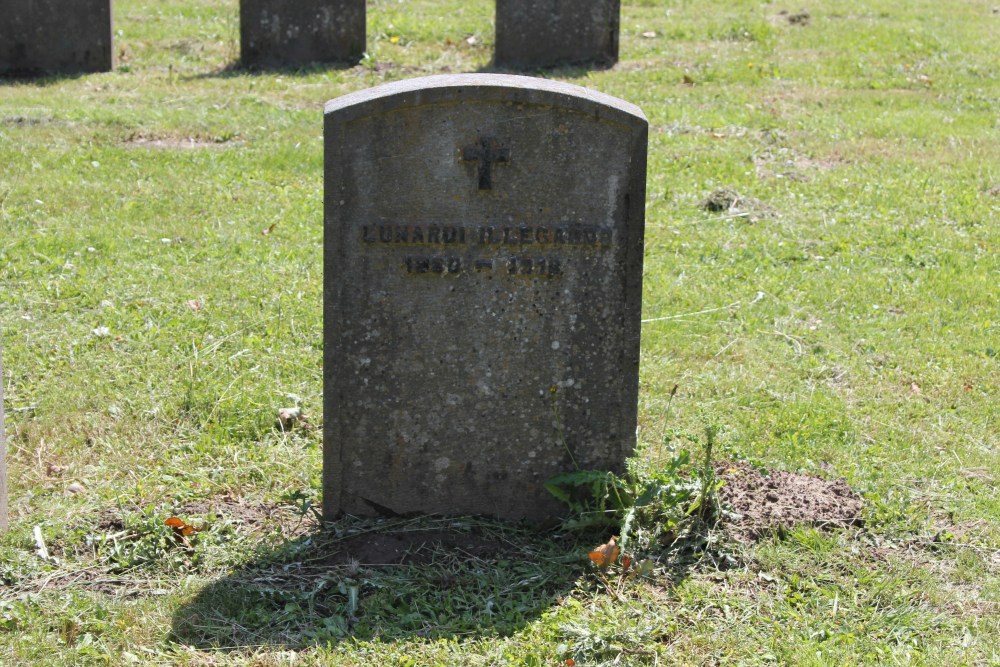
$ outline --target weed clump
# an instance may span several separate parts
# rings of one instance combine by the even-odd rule
[[[709,428],[706,433],[703,461],[694,464],[690,450],[682,449],[668,461],[654,469],[640,471],[635,464],[624,477],[608,471],[582,470],[563,473],[548,481],[546,488],[570,509],[572,515],[562,524],[565,529],[573,531],[611,531],[617,536],[609,544],[620,548],[615,557],[620,553],[623,569],[628,570],[631,563],[645,563],[647,557],[660,561],[681,559],[696,552],[703,552],[724,537],[715,530],[720,514],[718,494],[722,482],[716,477],[712,455],[717,429]],[[608,563],[601,563],[604,570]]]

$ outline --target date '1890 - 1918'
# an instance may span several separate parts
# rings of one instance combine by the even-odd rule
[[[408,274],[458,275],[468,268],[475,272],[489,272],[500,269],[510,275],[533,276],[555,276],[562,274],[562,259],[549,256],[523,256],[517,255],[499,259],[487,258],[479,258],[472,261],[470,267],[466,267],[462,257],[454,255],[407,255],[404,259],[404,265]]]

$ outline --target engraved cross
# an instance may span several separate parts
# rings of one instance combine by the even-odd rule
[[[478,161],[478,190],[492,190],[492,164],[509,162],[510,152],[509,148],[501,146],[497,140],[491,137],[481,137],[478,143],[464,148],[462,157],[463,161]]]

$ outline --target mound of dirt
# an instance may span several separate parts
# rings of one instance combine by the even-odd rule
[[[732,512],[722,519],[730,533],[738,540],[749,543],[775,531],[798,525],[808,525],[820,528],[860,525],[863,500],[842,480],[826,480],[816,477],[776,470],[766,473],[751,465],[741,462],[724,462],[717,465],[717,475],[725,482],[719,493],[723,508]]]

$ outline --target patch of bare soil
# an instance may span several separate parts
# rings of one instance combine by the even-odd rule
[[[305,520],[288,506],[275,504],[246,502],[229,495],[211,499],[192,501],[175,508],[173,514],[185,521],[200,525],[214,515],[216,520],[228,522],[235,525],[238,531],[253,533],[265,530],[278,529],[284,537],[294,537],[315,529],[315,521]],[[108,508],[101,512],[94,524],[94,533],[99,535],[116,533],[125,529],[125,523],[118,508]]]
[[[177,136],[137,133],[131,135],[122,142],[125,146],[133,148],[147,148],[165,150],[185,150],[215,148],[220,148],[226,145],[227,141],[222,141],[210,138],[194,136]]]
[[[425,565],[442,559],[455,558],[466,560],[471,558],[490,560],[512,551],[512,545],[496,536],[442,529],[420,529],[394,532],[370,532],[342,538],[325,550],[322,560],[325,565],[347,565],[364,567],[394,565]]]
[[[788,14],[787,17],[788,22],[792,25],[796,25],[803,26],[808,25],[811,19],[811,15],[808,11],[804,10],[799,12]]]
[[[845,161],[830,158],[822,159],[813,158],[783,150],[769,152],[754,157],[753,161],[757,175],[761,180],[784,179],[800,182],[806,182],[812,179],[810,173],[820,171],[828,171],[842,165]]]
[[[292,514],[288,506],[264,503],[246,503],[226,496],[225,498],[192,501],[184,504],[178,509],[177,514],[187,517],[203,518],[211,514],[242,524],[250,528],[258,528],[268,524],[278,524],[289,521]]]
[[[719,493],[723,508],[732,512],[722,520],[730,533],[740,542],[751,543],[772,532],[798,525],[808,525],[820,528],[845,527],[861,524],[862,500],[843,480],[826,480],[816,477],[777,470],[770,471],[766,474],[758,468],[744,462],[724,462],[717,465],[717,475],[725,482]]]
[[[790,11],[786,9],[781,9],[777,14],[768,16],[768,20],[774,25],[778,25],[786,23],[793,26],[805,27],[809,25],[812,18],[810,12],[805,9],[795,12]]]
[[[745,217],[751,221],[755,221],[775,215],[775,210],[768,205],[756,199],[742,195],[734,190],[726,188],[720,188],[709,194],[700,204],[701,208],[710,212],[724,212],[736,217]]]

